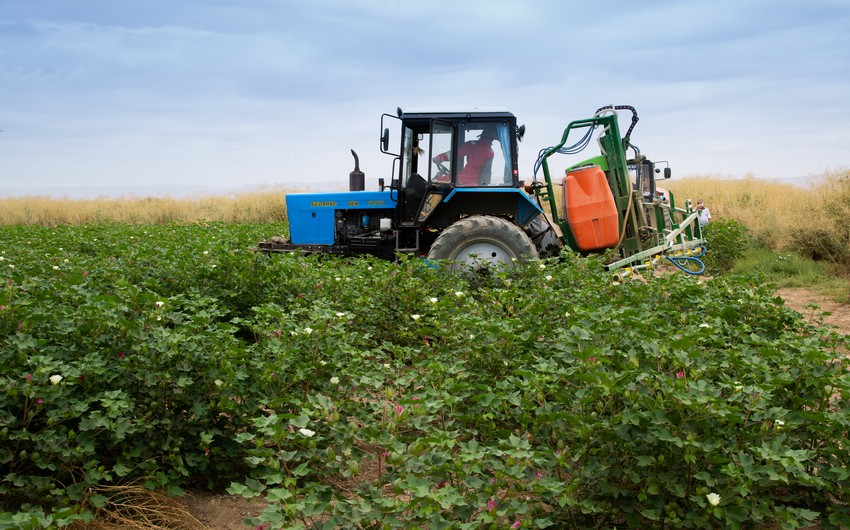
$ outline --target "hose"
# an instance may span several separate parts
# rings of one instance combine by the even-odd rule
[[[705,264],[697,257],[675,257],[665,256],[672,264],[687,274],[694,275],[698,275],[702,274],[705,270]],[[696,262],[700,268],[697,270],[692,270],[685,268],[683,264],[678,263],[679,260]]]
[[[555,151],[555,153],[569,155],[578,153],[585,149],[592,139],[594,127],[589,127],[584,136],[571,146],[562,148]],[[537,174],[542,164],[545,154],[551,150],[554,146],[542,149],[538,152],[538,158],[534,165],[533,180],[537,182]]]

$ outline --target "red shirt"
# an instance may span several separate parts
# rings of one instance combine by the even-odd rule
[[[460,146],[459,153],[459,160],[466,159],[466,163],[457,178],[457,185],[462,186],[476,186],[481,184],[480,180],[482,171],[486,163],[494,158],[494,153],[491,147],[492,140],[477,140],[466,142]],[[442,161],[447,161],[449,157],[446,152],[435,157],[435,160]]]

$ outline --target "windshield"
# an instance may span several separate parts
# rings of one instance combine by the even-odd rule
[[[459,128],[458,152],[457,163],[459,168],[456,185],[473,187],[486,186],[509,186],[513,184],[510,142],[510,131],[507,123],[481,122],[465,122]]]

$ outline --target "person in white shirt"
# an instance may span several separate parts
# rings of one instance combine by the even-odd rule
[[[703,199],[698,199],[696,203],[696,209],[699,213],[699,222],[701,227],[706,226],[709,222],[711,218],[710,210],[706,207]]]

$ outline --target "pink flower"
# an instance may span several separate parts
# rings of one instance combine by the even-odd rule
[[[510,528],[515,530],[520,528],[521,526],[521,520],[519,519],[517,519],[511,526]]]
[[[676,375],[677,378],[680,379],[685,377],[685,373],[682,371],[678,371]]]
[[[594,362],[598,359],[596,358],[598,357],[592,356],[588,358],[589,363],[590,362]]]
[[[495,504],[493,500],[491,498],[487,503],[487,510],[490,511],[494,511],[495,509]]]
[[[535,475],[536,480],[538,480],[539,481],[542,477],[543,475],[541,471],[539,470],[538,470]]]
[[[118,352],[117,356],[119,360],[120,359],[123,359],[125,356],[124,352]]]
[[[43,402],[43,400],[39,397],[37,397],[36,400],[36,404],[42,404]]]
[[[395,409],[397,415],[399,415],[403,412],[404,408],[403,406],[399,405],[397,405]]]
[[[25,378],[28,382],[32,380],[32,375],[28,373],[26,375],[25,373]]]

